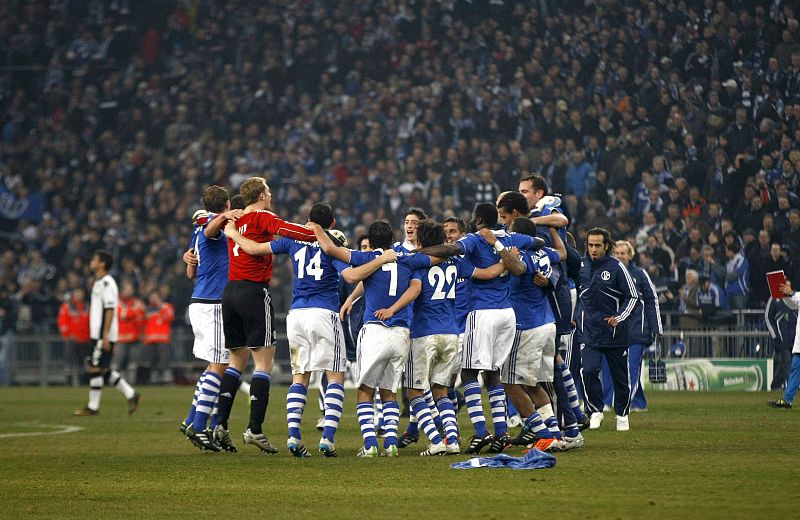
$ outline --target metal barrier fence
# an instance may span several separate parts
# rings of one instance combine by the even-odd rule
[[[658,343],[662,356],[670,358],[671,346],[678,341],[686,343],[686,357],[764,358],[772,356],[771,342],[763,318],[763,311],[746,310],[716,317],[714,322],[703,322],[692,316],[675,312],[662,312],[664,335]],[[88,346],[76,349],[65,344],[59,335],[35,334],[19,334],[10,339],[9,377],[7,381],[0,380],[0,384],[5,383],[24,385],[83,384],[86,375],[81,376]],[[175,327],[171,349],[172,369],[175,382],[193,382],[205,367],[205,363],[194,358],[192,354],[193,337],[189,329],[182,327]],[[279,332],[273,380],[279,383],[290,382],[289,355],[285,332],[285,314],[276,314],[276,325]],[[144,374],[127,374],[132,380],[141,379]]]

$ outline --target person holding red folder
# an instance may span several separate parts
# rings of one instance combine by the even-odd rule
[[[792,349],[792,363],[788,383],[783,396],[767,403],[774,408],[791,408],[792,404],[800,386],[800,320],[796,326],[794,341]],[[782,294],[786,297],[784,300],[787,304],[796,309],[800,306],[800,292],[793,292],[791,282],[787,281],[780,287]]]

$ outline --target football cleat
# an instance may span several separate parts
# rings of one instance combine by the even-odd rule
[[[531,447],[539,450],[544,452],[548,452],[561,451],[565,445],[565,442],[557,439],[553,437],[554,438],[542,438],[537,440]]]
[[[398,448],[404,448],[410,445],[419,441],[419,434],[411,434],[406,431],[403,432],[398,440]]]
[[[420,453],[420,456],[426,457],[430,456],[434,456],[445,455],[447,451],[447,447],[444,442],[441,442],[437,444],[430,444],[426,450]]]
[[[479,454],[484,447],[488,446],[493,443],[494,438],[490,433],[486,433],[483,437],[479,437],[474,435],[470,438],[470,442],[468,447],[465,452],[469,454]]]
[[[95,416],[99,414],[99,410],[95,410],[90,408],[87,406],[83,408],[78,410],[77,410],[72,414],[75,416]]]
[[[511,440],[510,444],[516,446],[525,446],[535,442],[536,438],[536,434],[532,429],[523,428],[517,436]]]
[[[499,437],[495,437],[491,443],[488,452],[491,453],[502,453],[507,447],[511,445],[512,440],[509,433],[505,432]]]
[[[224,428],[220,425],[217,425],[213,432],[213,439],[216,444],[220,446],[222,450],[234,453],[238,451],[236,447],[233,444],[228,430]]]
[[[616,431],[629,431],[630,429],[629,420],[628,416],[616,416]]]
[[[378,449],[376,445],[368,449],[362,446],[356,456],[360,458],[374,458],[378,457]]]
[[[774,408],[788,409],[792,409],[792,403],[785,400],[781,397],[780,397],[773,401],[768,401],[768,405]],[[76,414],[77,416],[77,411]]]
[[[399,453],[397,445],[392,444],[384,448],[380,455],[382,457],[391,457],[389,458],[399,457]]]
[[[255,434],[249,428],[242,434],[244,443],[253,445],[259,448],[262,452],[271,454],[278,453],[278,449],[274,447],[263,433]]]
[[[222,450],[220,446],[212,442],[211,438],[209,436],[207,431],[198,432],[194,432],[191,425],[187,429],[187,433],[186,435],[197,449],[218,452]]]
[[[603,412],[595,412],[591,414],[590,420],[590,424],[589,428],[594,430],[595,429],[599,429],[601,425],[604,418]]]
[[[566,436],[565,435],[563,439],[565,443],[565,446],[562,451],[566,451],[574,449],[579,449],[583,448],[585,442],[582,434],[578,433],[578,435],[574,437]]]
[[[578,420],[578,427],[580,431],[584,431],[590,427],[590,418],[584,415],[582,420]]]
[[[311,456],[309,452],[299,439],[293,437],[289,437],[287,441],[287,448],[294,457],[301,458],[307,458]]]
[[[128,414],[133,414],[138,408],[141,400],[141,396],[139,393],[135,393],[128,401]]]
[[[180,433],[188,437],[186,434],[187,429],[190,425],[185,422],[185,420],[181,422],[179,428]]]
[[[337,453],[336,451],[334,442],[331,441],[323,437],[319,443],[319,451],[322,452],[325,457],[337,457]]]
[[[507,424],[509,428],[513,428],[518,427],[522,425],[522,420],[519,414],[515,414],[507,418]]]
[[[460,444],[457,442],[448,442],[446,446],[446,455],[456,455],[460,454]]]

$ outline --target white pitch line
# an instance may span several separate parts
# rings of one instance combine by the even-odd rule
[[[66,425],[53,425],[41,424],[21,423],[17,423],[13,425],[15,426],[43,428],[57,428],[52,431],[38,431],[28,432],[8,433],[0,434],[0,438],[6,438],[25,437],[49,435],[67,434],[77,432],[83,430],[83,427]]]

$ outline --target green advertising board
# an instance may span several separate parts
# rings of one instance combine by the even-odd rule
[[[767,359],[717,359],[696,358],[692,359],[665,359],[667,378],[666,383],[651,383],[647,378],[647,366],[645,362],[643,382],[645,390],[698,391],[712,390],[717,391],[758,391],[767,390],[770,367]]]

